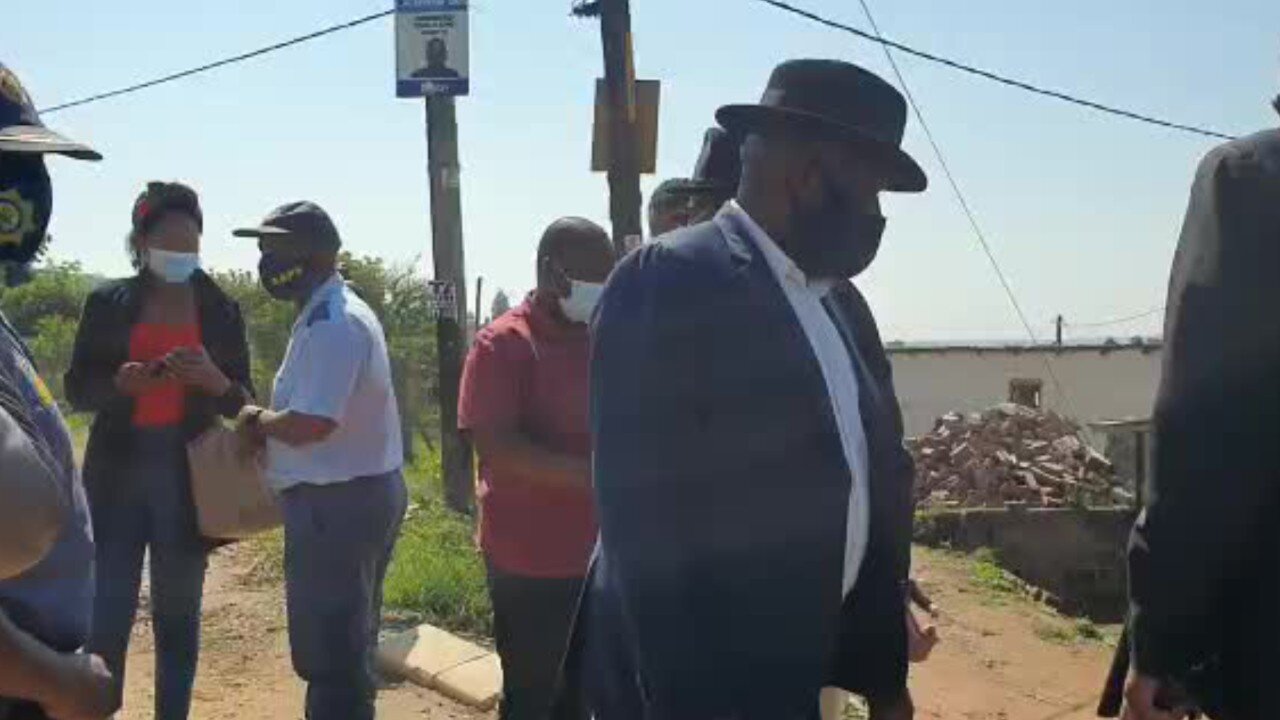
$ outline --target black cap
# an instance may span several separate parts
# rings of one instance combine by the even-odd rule
[[[47,154],[54,153],[85,160],[100,160],[102,156],[88,146],[71,140],[47,128],[42,122],[31,98],[15,74],[0,63],[0,152]]]
[[[740,145],[739,140],[720,127],[712,127],[706,131],[702,150],[695,166],[692,179],[705,184],[715,189],[731,193],[737,190],[741,174]]]
[[[233,230],[235,236],[272,240],[283,246],[294,245],[301,251],[318,252],[337,252],[342,244],[336,227],[327,213],[316,204],[308,201],[298,201],[285,204],[272,211],[258,227]]]

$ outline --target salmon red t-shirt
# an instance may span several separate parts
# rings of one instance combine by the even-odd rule
[[[177,349],[198,347],[201,343],[200,331],[197,324],[169,325],[165,324],[139,323],[133,327],[130,339],[130,361],[144,363],[162,358]],[[181,423],[185,410],[185,387],[176,380],[169,380],[136,397],[133,421],[136,427],[166,427]]]
[[[533,296],[479,332],[465,364],[459,403],[459,426],[461,430],[518,428],[533,441],[554,452],[589,457],[591,450],[588,410],[589,339],[587,326],[563,322]],[[532,483],[527,479],[495,472],[481,457],[479,479],[479,542],[489,561],[499,570],[512,574],[544,578],[584,577],[597,532],[591,490],[550,488]]]

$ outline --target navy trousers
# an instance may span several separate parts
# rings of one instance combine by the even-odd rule
[[[87,650],[101,656],[113,673],[118,688],[123,686],[129,641],[137,610],[144,556],[149,554],[151,609],[155,649],[155,717],[159,720],[184,720],[188,717],[199,652],[202,597],[208,550],[199,533],[191,492],[186,446],[180,428],[142,429],[135,431],[128,470],[110,486],[91,495],[95,537],[96,583],[93,626]]]
[[[294,670],[307,683],[306,712],[307,720],[371,720],[375,715],[376,684],[371,671],[381,615],[383,581],[407,506],[407,492],[400,471],[329,485],[298,485],[283,492],[282,496],[286,540],[285,560],[288,624]]]

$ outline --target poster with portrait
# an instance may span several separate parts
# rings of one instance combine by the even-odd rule
[[[438,95],[462,96],[469,93],[469,69],[468,0],[396,0],[397,97],[411,97]]]

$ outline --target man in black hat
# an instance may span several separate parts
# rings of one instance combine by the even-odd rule
[[[87,505],[74,462],[70,436],[52,395],[36,371],[30,352],[13,327],[0,315],[0,719],[52,717],[105,718],[118,707],[109,672],[99,658],[77,653],[87,638],[92,602],[93,551]],[[0,64],[0,261],[24,268],[45,248],[52,205],[52,185],[45,164],[46,154],[60,154],[80,159],[101,159],[93,149],[59,135],[43,125],[29,96],[14,73]]]
[[[851,280],[873,262],[885,224],[878,198],[883,191],[920,192],[927,186],[922,169],[900,148],[907,112],[903,97],[883,80],[853,64],[805,59],[778,66],[760,104],[724,107],[716,117],[729,132],[744,138],[738,195],[710,222],[671,233],[630,256],[612,275],[596,316],[591,374],[594,462],[601,537],[580,622],[582,655],[568,666],[585,668],[585,684],[598,718],[816,718],[821,687],[839,686],[867,697],[875,719],[911,717],[904,610],[910,555],[913,474],[889,367],[871,312]]]
[[[237,236],[257,238],[262,254],[258,269],[263,286],[275,299],[295,304],[300,312],[273,389],[271,410],[246,406],[239,419],[240,432],[252,446],[266,445],[266,478],[281,500],[285,529],[285,566],[289,632],[294,669],[308,685],[306,707],[307,720],[373,720],[376,688],[373,661],[382,603],[382,584],[408,501],[401,471],[404,459],[401,428],[383,327],[371,308],[347,286],[335,268],[342,241],[328,214],[312,202],[293,202],[275,209],[259,227],[234,231]]]
[[[1154,461],[1150,487],[1129,545],[1130,615],[1128,626],[1133,670],[1123,716],[1129,720],[1162,720],[1184,716],[1173,699],[1157,704],[1157,697],[1179,687],[1188,701],[1213,717],[1234,720],[1269,720],[1280,717],[1280,697],[1274,685],[1280,670],[1280,629],[1274,617],[1280,601],[1280,475],[1280,314],[1280,129],[1274,128],[1227,143],[1209,152],[1198,168],[1171,275],[1164,335],[1163,375],[1154,413]]]
[[[651,195],[649,211],[650,236],[656,237],[679,228],[710,220],[726,201],[732,198],[737,188],[740,175],[739,149],[736,141],[720,127],[712,127],[705,132],[703,146],[692,177],[671,179],[660,184]]]

